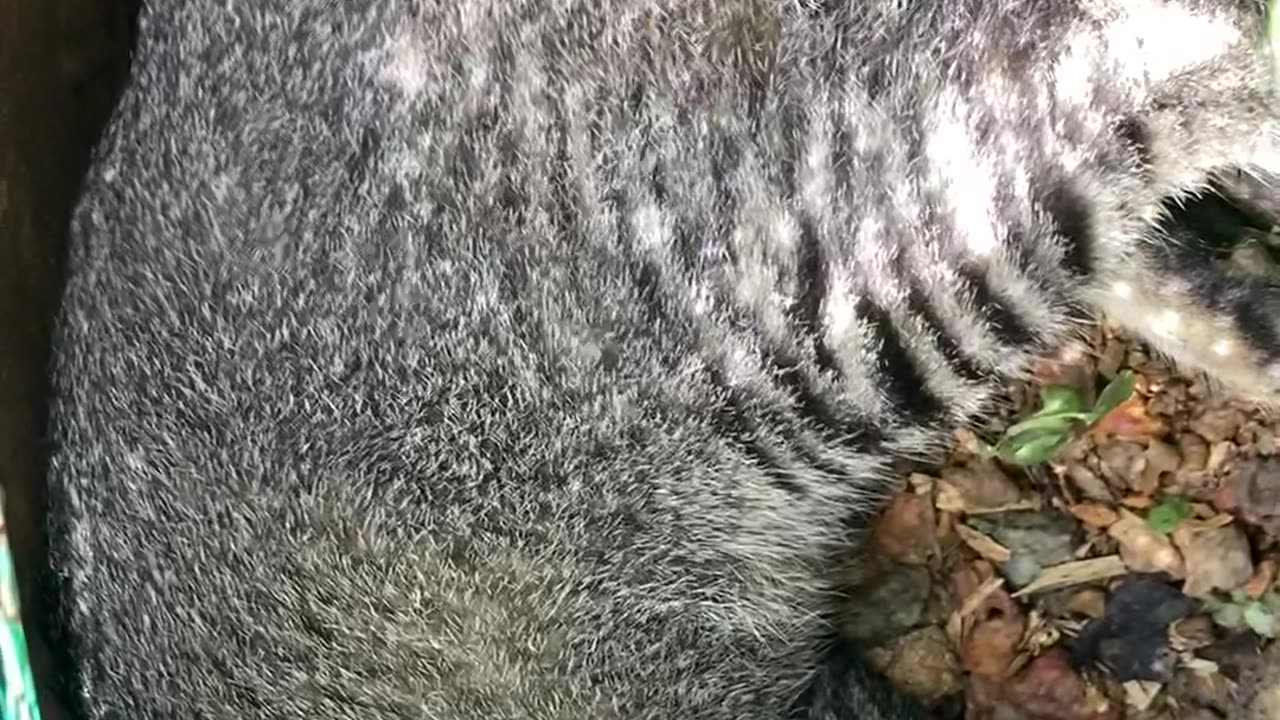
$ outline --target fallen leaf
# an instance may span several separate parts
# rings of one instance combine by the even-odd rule
[[[1145,400],[1138,395],[1134,395],[1104,416],[1091,426],[1089,433],[1097,437],[1111,437],[1129,439],[1148,439],[1162,435],[1167,430],[1162,422],[1147,413]]]
[[[1155,501],[1150,495],[1130,495],[1121,499],[1120,504],[1131,509],[1146,509],[1152,507]]]
[[[989,459],[979,459],[964,467],[948,467],[943,469],[938,487],[937,508],[964,514],[1004,511],[1015,508],[1022,509],[1036,503],[1024,495],[1018,487],[1000,468],[997,463]]]
[[[1247,521],[1263,525],[1275,525],[1280,519],[1280,460],[1273,458],[1258,458],[1239,463],[1227,477],[1215,498],[1215,505],[1224,511],[1234,512]]]
[[[1013,553],[1007,548],[997,542],[989,536],[964,524],[957,524],[954,529],[963,541],[972,549],[984,558],[993,562],[1000,563],[1009,561]]]
[[[1138,491],[1149,495],[1155,493],[1159,488],[1162,477],[1167,473],[1171,473],[1177,470],[1181,461],[1177,449],[1170,444],[1157,440],[1152,440],[1147,446],[1145,453],[1146,462],[1142,477],[1141,487]]]
[[[1231,459],[1236,455],[1237,449],[1235,444],[1230,441],[1222,441],[1212,445],[1206,465],[1206,471],[1212,473],[1216,473],[1222,470]]]
[[[1123,683],[1127,706],[1138,711],[1144,711],[1150,708],[1162,687],[1160,683],[1150,681],[1133,680]]]
[[[1191,421],[1191,429],[1211,444],[1234,438],[1245,419],[1242,413],[1234,408],[1221,408],[1207,411],[1200,414]]]
[[[1179,453],[1181,457],[1181,464],[1179,469],[1186,470],[1205,470],[1208,461],[1209,451],[1209,445],[1202,437],[1193,433],[1184,433],[1179,435],[1177,440]]]
[[[1068,508],[1069,512],[1084,523],[1095,528],[1104,529],[1115,523],[1119,518],[1118,512],[1109,507],[1100,503],[1086,502],[1073,505]]]
[[[1125,509],[1120,509],[1120,520],[1108,528],[1108,534],[1118,542],[1121,556],[1128,567],[1137,572],[1165,572],[1176,579],[1184,576],[1185,570],[1182,558],[1169,539],[1154,530],[1142,519]]]
[[[1116,500],[1115,496],[1105,482],[1086,466],[1076,463],[1067,467],[1066,472],[1067,476],[1075,487],[1087,498],[1096,502],[1114,504]]]
[[[1203,598],[1215,590],[1233,590],[1245,584],[1252,577],[1254,570],[1249,543],[1238,525],[1198,530],[1180,526],[1172,535],[1172,540],[1182,555],[1186,577],[1182,592],[1192,597]]]
[[[998,588],[990,593],[975,612],[975,623],[963,639],[959,653],[963,667],[969,672],[995,679],[1007,677],[1017,656],[1017,649],[1025,630],[1025,618],[1017,604],[1004,590]]]
[[[1266,558],[1258,563],[1252,576],[1242,588],[1247,596],[1254,599],[1262,597],[1274,584],[1277,573],[1277,563],[1275,558]]]
[[[1107,596],[1103,590],[1096,588],[1085,588],[1073,594],[1066,604],[1067,611],[1091,618],[1098,618],[1104,616]]]
[[[984,605],[991,594],[1002,588],[1004,580],[994,574],[990,567],[984,561],[982,565],[963,567],[952,575],[952,594],[959,607],[950,614],[947,624],[947,632],[954,646],[960,646],[973,623],[974,616]]]

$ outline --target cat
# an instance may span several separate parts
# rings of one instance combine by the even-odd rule
[[[1280,389],[1280,286],[1220,270],[1208,245],[1188,241],[1171,207],[1280,171],[1267,10],[1262,3],[1183,0],[686,0],[151,0],[142,11],[130,80],[98,150],[74,218],[50,376],[48,565],[56,578],[50,622],[66,651],[68,690],[84,718],[270,718],[918,720],[930,712],[888,688],[831,629],[842,596],[831,571],[897,485],[899,462],[936,460],[952,430],[988,416],[1006,382],[1105,313],[1179,362],[1265,403]]]

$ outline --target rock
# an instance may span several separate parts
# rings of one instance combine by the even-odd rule
[[[1036,578],[1043,569],[1072,559],[1078,530],[1074,522],[1058,511],[1043,511],[1002,513],[972,517],[967,521],[973,528],[988,535],[1013,553],[1011,559],[1000,564],[1000,571],[1015,588],[1023,587]]]
[[[875,644],[904,634],[920,623],[930,596],[931,582],[928,571],[923,568],[886,563],[882,573],[857,587],[857,602],[844,603],[840,619],[841,631],[845,636],[871,644]]]
[[[943,630],[931,625],[867,652],[868,664],[881,673],[897,688],[927,705],[931,705],[946,697],[964,691],[964,681],[961,666]]]
[[[894,497],[878,519],[872,534],[876,547],[888,557],[898,562],[909,564],[924,564],[937,546],[936,522],[932,500],[926,495],[903,492]]]

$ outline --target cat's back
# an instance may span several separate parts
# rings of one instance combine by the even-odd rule
[[[91,717],[667,717],[674,709],[710,719],[781,711],[810,675],[817,652],[811,622],[821,586],[809,567],[835,537],[857,488],[798,498],[733,441],[731,403],[698,346],[725,357],[748,350],[698,330],[708,297],[675,292],[671,278],[725,262],[702,236],[725,237],[731,212],[716,173],[736,173],[761,202],[752,224],[768,223],[778,180],[765,169],[772,144],[753,141],[754,70],[726,70],[718,58],[677,57],[719,19],[642,3],[558,10],[545,3],[157,3],[144,14],[132,80],[90,178],[76,221],[55,359],[52,468],[53,554],[76,689]],[[770,42],[776,18],[744,31]],[[852,457],[832,459],[871,472],[878,461]]]

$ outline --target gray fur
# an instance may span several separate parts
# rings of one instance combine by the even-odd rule
[[[131,82],[101,149],[76,216],[52,379],[52,556],[78,697],[88,718],[783,719],[922,718],[828,653],[832,561],[895,483],[895,461],[932,458],[953,427],[982,418],[1007,378],[1115,301],[1116,282],[1150,295],[1170,288],[1157,222],[1160,199],[1204,185],[1212,170],[1272,163],[1273,98],[1259,3],[693,0],[418,0],[153,0],[143,14]],[[1186,282],[1173,300],[1248,347],[1231,357],[1265,375],[1269,348]],[[1160,40],[1170,18],[1190,22],[1172,66]],[[1137,331],[1150,334],[1137,305],[1120,303]]]

